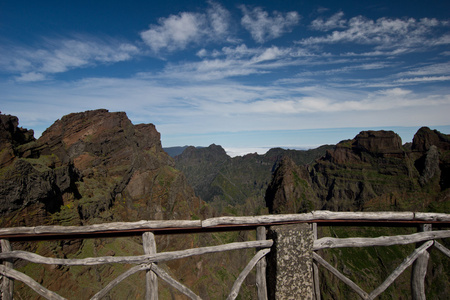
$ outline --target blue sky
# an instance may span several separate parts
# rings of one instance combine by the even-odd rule
[[[361,130],[391,129],[400,134],[404,142],[409,142],[418,128],[425,125],[450,134],[450,1],[146,1],[41,1],[1,0],[0,5],[0,112],[19,116],[20,126],[34,129],[37,137],[56,120],[69,113],[101,108],[117,111],[125,111],[134,124],[153,123],[161,134],[163,146],[220,144],[233,155],[256,151],[261,152],[270,147],[309,148],[354,137]]]

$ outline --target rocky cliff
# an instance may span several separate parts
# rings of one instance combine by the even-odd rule
[[[111,220],[111,210],[115,210],[114,219],[132,220],[145,219],[190,219],[193,214],[198,215],[201,203],[187,183],[183,174],[174,168],[174,161],[162,150],[159,133],[152,124],[133,125],[123,112],[111,113],[106,110],[97,110],[67,115],[47,129],[38,140],[27,138],[27,131],[17,127],[17,118],[2,115],[2,167],[0,189],[1,196],[0,209],[3,224],[13,218],[15,223],[7,225],[18,225],[19,219],[11,217],[33,207],[44,210],[39,215],[59,213],[61,220],[53,215],[51,219],[33,219],[25,218],[20,222],[41,224],[57,221],[80,224]]]
[[[276,171],[266,195],[266,201],[270,211],[277,213],[292,213],[304,209],[304,206],[296,206],[289,202],[302,202],[302,195],[308,195],[308,208],[313,209],[325,209],[339,211],[383,210],[444,211],[449,208],[449,151],[450,141],[449,136],[425,127],[419,130],[415,136],[410,149],[403,147],[399,136],[391,131],[370,131],[362,132],[353,139],[340,142],[335,148],[326,152],[325,156],[306,166],[301,166],[290,164],[284,164]],[[293,178],[298,178],[296,182]],[[291,191],[288,195],[287,190]]]
[[[271,213],[292,213],[303,212],[315,209],[324,209],[340,211],[387,211],[427,211],[448,213],[450,209],[449,169],[450,155],[450,136],[423,126],[416,134],[411,145],[403,147],[400,137],[392,131],[368,131],[362,132],[350,140],[342,141],[313,163],[308,165],[298,165],[288,158],[284,158],[275,171],[267,190],[265,199]],[[322,256],[336,268],[365,290],[370,291],[379,286],[414,249],[415,244],[402,246],[328,249],[320,251]],[[431,251],[426,280],[427,299],[447,299],[450,292],[449,285],[450,277],[448,258],[437,251]],[[417,228],[334,227],[319,227],[319,236],[352,237],[375,237],[389,235],[416,233]],[[328,299],[352,299],[356,295],[334,276],[322,270],[320,276],[322,297]],[[410,287],[411,274],[409,270],[397,279],[391,287],[379,299],[411,299]],[[440,241],[449,246],[448,240]]]
[[[17,117],[0,115],[0,226],[30,226],[55,224],[64,225],[78,225],[107,222],[168,219],[194,219],[210,217],[213,210],[196,196],[182,173],[174,168],[174,160],[162,150],[160,136],[153,124],[133,125],[123,112],[109,112],[105,109],[71,114],[63,117],[46,130],[38,140],[33,139],[33,132],[19,127]],[[82,268],[68,268],[28,264],[18,261],[14,266],[30,275],[46,287],[70,299],[84,299],[90,297],[125,270],[122,266],[97,266]],[[90,256],[143,254],[142,241],[138,238],[83,240],[66,240],[55,242],[13,243],[14,250],[26,249],[41,255],[78,258]],[[195,284],[195,289],[202,295],[210,294],[220,298],[222,294],[210,282],[216,281],[213,275],[221,265],[214,265],[196,272],[186,272],[209,262],[212,258],[178,260],[162,266],[177,279]],[[187,235],[182,239],[166,236],[157,237],[158,251],[181,249],[204,245],[212,240],[211,234],[200,237]],[[128,279],[121,288],[111,292],[109,297],[117,299],[142,297],[145,275]],[[17,281],[15,298],[36,299],[36,294]],[[220,255],[214,259],[225,262],[231,259],[226,255]],[[237,265],[223,273],[228,275],[238,271]],[[176,293],[169,292],[161,299],[178,297]]]

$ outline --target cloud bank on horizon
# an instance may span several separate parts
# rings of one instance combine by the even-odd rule
[[[181,1],[152,8],[147,1],[115,4],[99,0],[94,8],[83,2],[68,4],[42,1],[41,5],[5,1],[0,6],[0,109],[3,113],[18,115],[22,126],[35,129],[38,134],[66,113],[106,107],[111,111],[125,111],[134,123],[154,123],[161,133],[164,146],[222,144],[225,148],[286,146],[297,147],[338,142],[346,130],[336,133],[336,128],[372,129],[377,128],[410,128],[414,131],[424,125],[449,129],[450,95],[450,20],[446,15],[450,5],[432,0],[425,8],[413,3],[403,10],[405,4],[379,1],[377,5],[346,5],[324,0],[320,4],[261,1],[254,3],[207,1],[202,4]],[[321,141],[313,135],[320,131]],[[304,133],[295,136],[296,131]]]

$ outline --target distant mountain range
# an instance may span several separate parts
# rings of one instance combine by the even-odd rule
[[[163,149],[169,156],[174,157],[181,154],[187,147],[190,147],[186,145],[184,146],[167,147],[163,147]]]
[[[339,211],[402,210],[419,211],[450,212],[450,135],[424,127],[417,132],[412,142],[403,145],[399,136],[391,131],[364,131],[353,138],[334,145],[326,145],[310,150],[289,150],[275,148],[262,155],[256,153],[233,157],[228,156],[222,147],[214,144],[204,148],[191,146],[162,148],[159,134],[153,124],[133,125],[124,112],[111,113],[105,109],[65,115],[45,131],[39,139],[34,139],[32,130],[20,128],[18,117],[0,114],[0,223],[1,227],[48,225],[78,225],[114,221],[126,221],[170,219],[199,219],[222,215],[252,215],[272,213],[296,213],[319,209]],[[246,262],[234,254],[219,254],[220,266],[207,258],[203,261],[182,260],[168,263],[166,268],[185,281],[194,282],[199,294],[205,298],[225,298],[224,290],[215,288],[218,274],[225,285],[239,274]],[[87,297],[117,275],[112,270],[89,267],[80,283],[81,273],[41,266],[22,265],[34,274],[40,274],[37,280],[45,286],[54,286],[54,290],[67,297],[80,292]],[[79,241],[36,243],[24,243],[14,246],[41,254],[58,253],[63,256],[80,257],[93,252],[104,255],[125,255],[143,247],[135,239],[124,240],[110,240],[97,242]],[[183,239],[158,237],[159,251],[206,245],[218,238],[233,241],[237,235],[221,233],[220,237],[206,234],[201,237],[187,236]],[[450,294],[450,269],[439,266],[442,260],[430,266],[434,286],[439,283],[441,287],[430,290],[438,298]],[[342,299],[351,297],[344,288],[337,288],[325,275],[324,290],[333,298]],[[111,298],[138,297],[142,292],[130,283],[129,287],[112,291]],[[365,251],[368,260],[381,261],[384,266],[391,266],[393,257]],[[357,278],[366,278],[364,267],[355,263],[348,271],[357,274]],[[17,294],[22,298],[32,298],[30,290],[19,288]],[[250,288],[242,287],[249,299],[254,298]],[[394,250],[401,254],[394,259],[404,259],[402,250]],[[405,281],[399,280],[398,290],[402,290]],[[354,257],[349,252],[343,256]],[[184,272],[193,269],[197,272]]]

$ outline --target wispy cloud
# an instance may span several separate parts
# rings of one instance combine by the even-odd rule
[[[182,50],[191,45],[203,44],[207,41],[215,41],[226,40],[229,33],[230,15],[229,11],[219,4],[214,2],[209,2],[210,6],[205,13],[189,12],[184,12],[164,18],[158,19],[158,25],[152,24],[149,29],[140,33],[142,40],[151,48],[154,53],[159,54],[162,50],[171,52],[177,50]]]
[[[450,76],[424,76],[426,77],[421,77],[405,78],[397,80],[396,83],[423,83],[444,81],[450,81]]]
[[[310,25],[310,28],[314,30],[324,31],[328,31],[332,29],[341,28],[339,29],[346,28],[347,26],[347,20],[343,19],[344,13],[342,12],[338,12],[326,20],[323,18],[318,18],[312,21]]]
[[[445,62],[443,63],[435,63],[427,65],[421,66],[412,67],[409,71],[402,72],[398,74],[399,77],[408,76],[420,76],[441,75],[446,75],[450,73],[450,62]]]
[[[413,18],[407,18],[403,19],[382,17],[376,20],[372,20],[362,16],[354,17],[348,20],[342,19],[343,13],[337,13],[327,20],[321,18],[314,20],[311,24],[310,28],[323,31],[329,31],[333,29],[342,29],[340,30],[335,30],[326,36],[310,37],[299,41],[300,44],[305,45],[329,44],[338,43],[353,43],[365,45],[374,45],[376,49],[411,48],[418,47],[420,48],[449,43],[449,39],[444,35],[437,35],[434,29],[450,26],[447,21],[440,21],[434,18],[424,18],[417,20]]]
[[[241,20],[242,26],[249,31],[254,40],[259,43],[263,43],[269,40],[277,38],[286,32],[289,32],[299,21],[301,17],[297,12],[293,11],[285,13],[274,11],[271,16],[261,8],[257,7],[250,9],[247,6],[243,5],[240,7],[244,15]]]
[[[134,45],[114,39],[101,39],[88,36],[79,35],[73,38],[55,39],[44,39],[38,47],[24,46],[14,46],[6,48],[0,48],[0,66],[5,69],[13,73],[20,74],[15,78],[20,81],[38,81],[46,79],[50,74],[61,73],[76,68],[82,68],[102,64],[106,64],[129,60],[139,53],[139,49]]]
[[[190,81],[211,81],[233,77],[268,73],[287,67],[294,66],[305,62],[304,58],[314,55],[309,52],[295,47],[279,47],[275,46],[251,48],[243,44],[233,47],[224,47],[219,50],[216,49],[211,51],[203,48],[196,54],[202,59],[198,61],[179,62],[175,64],[168,64],[163,71],[157,74],[154,73],[140,74],[152,78],[159,77]]]
[[[450,98],[446,89],[432,93],[420,93],[411,89],[397,88],[374,88],[371,93],[360,89],[350,90],[323,84],[284,85],[254,85],[225,80],[206,82],[189,82],[172,80],[168,86],[166,78],[155,75],[153,79],[137,77],[128,79],[110,78],[90,78],[61,85],[50,82],[43,86],[23,85],[0,84],[2,91],[2,110],[20,116],[21,126],[36,129],[37,134],[53,123],[55,119],[67,113],[103,107],[115,111],[125,111],[134,123],[155,123],[164,140],[171,139],[176,143],[180,136],[193,133],[210,135],[209,141],[219,143],[221,140],[214,140],[217,132],[239,132],[243,130],[292,130],[314,128],[358,127],[403,125],[446,124],[450,107]],[[37,120],[36,111],[41,111]]]

